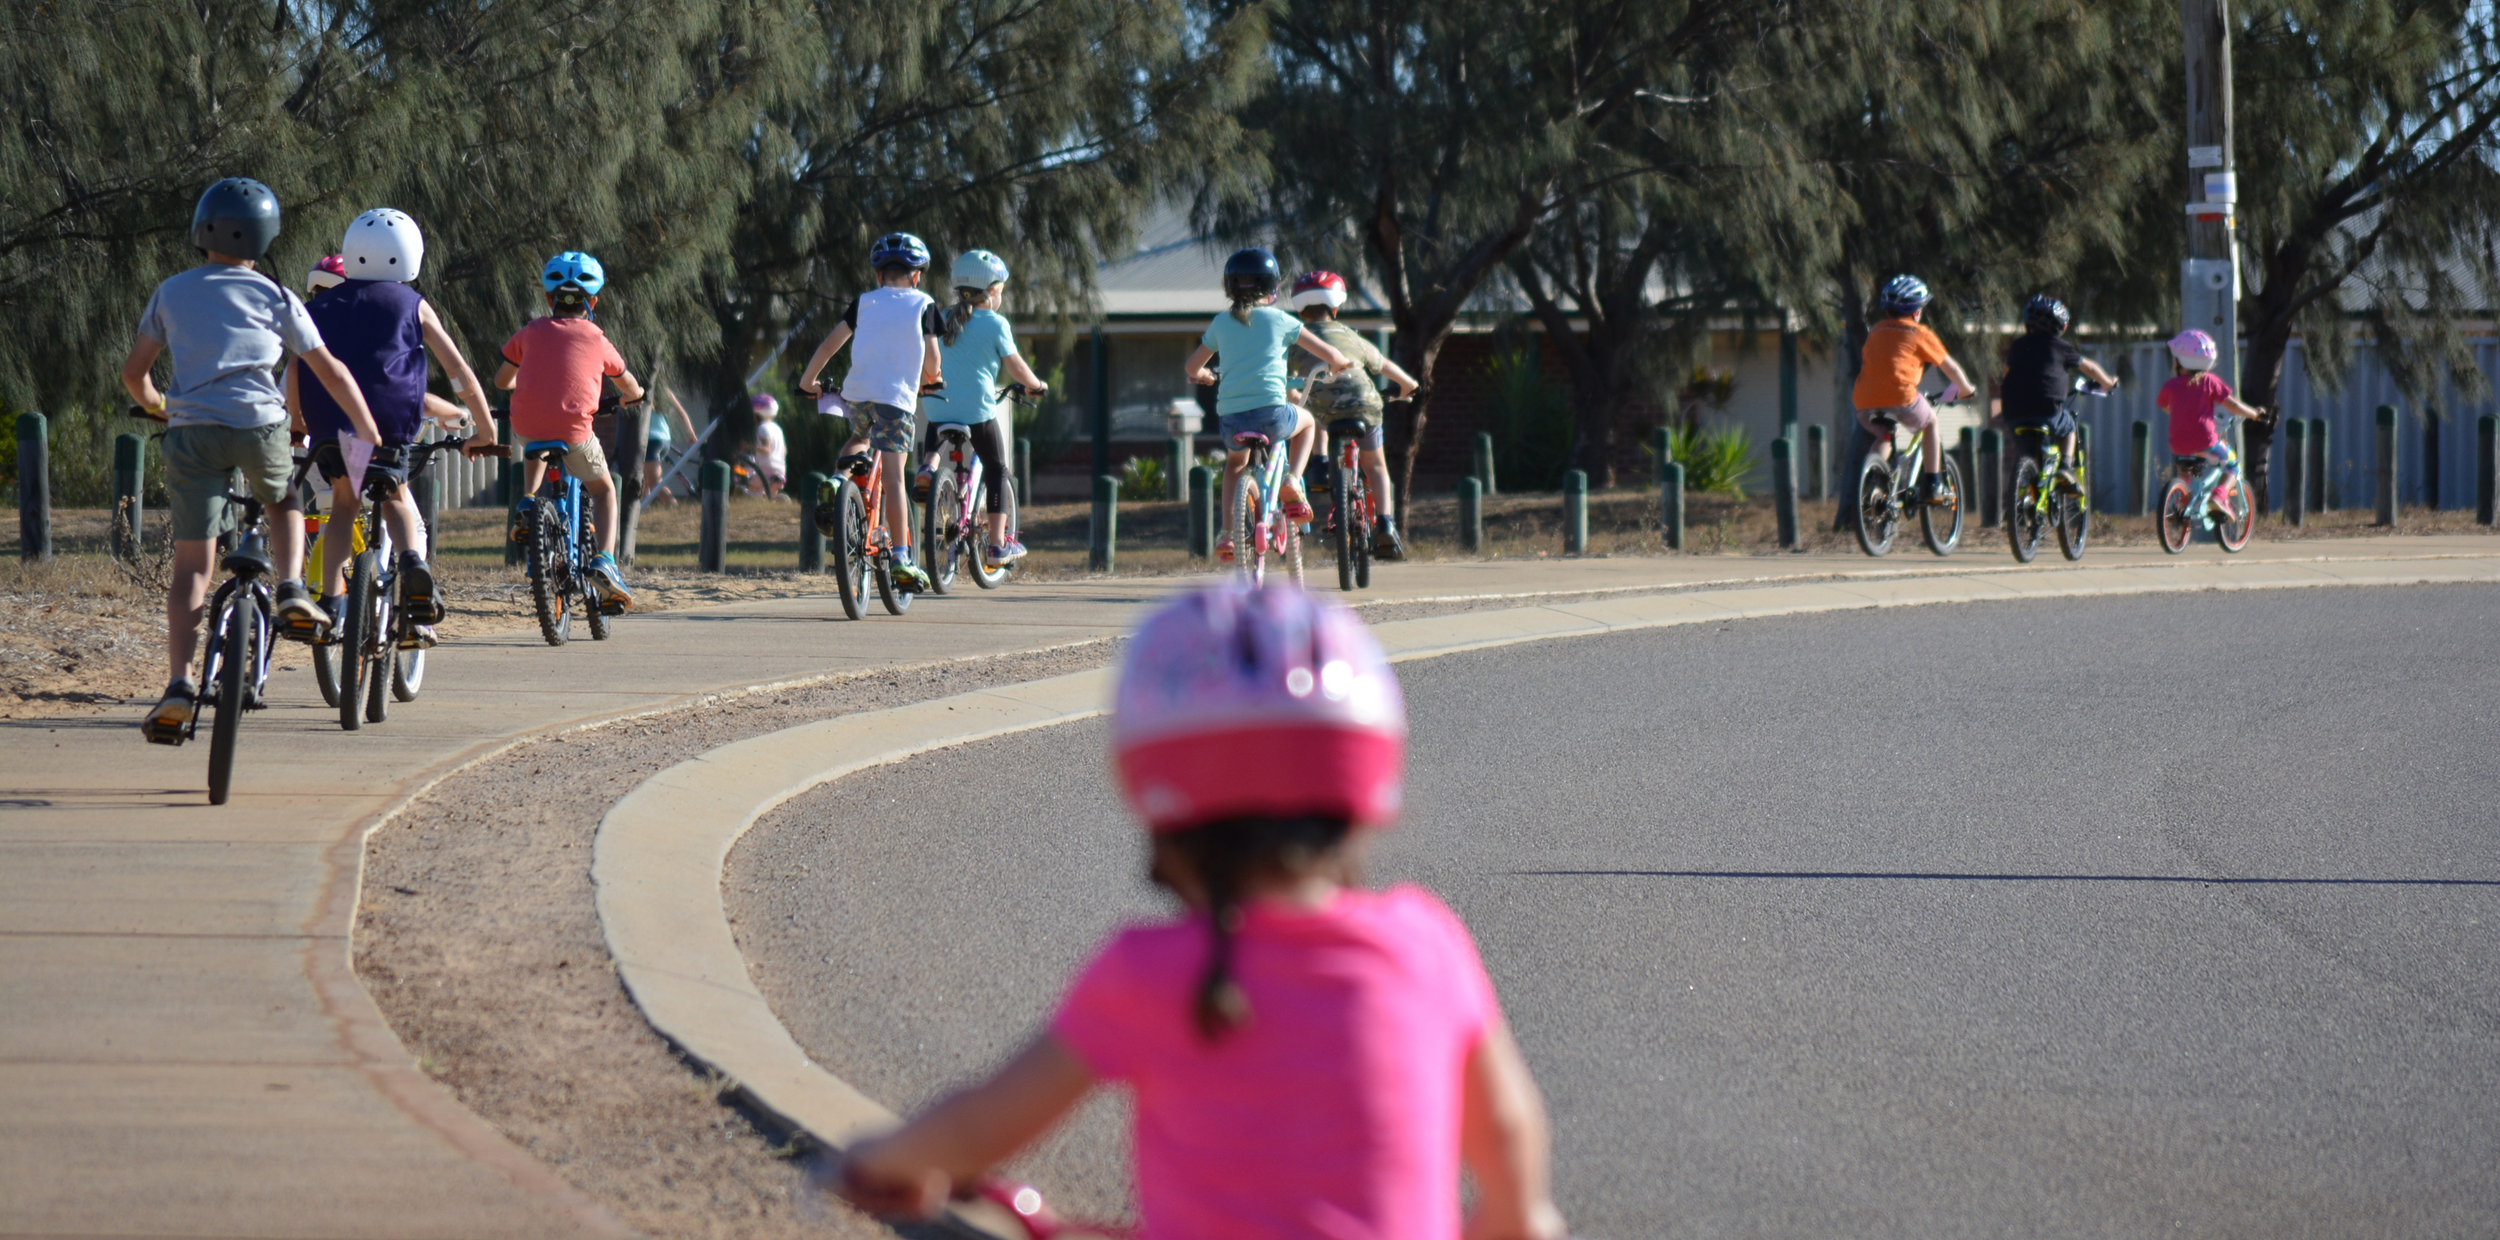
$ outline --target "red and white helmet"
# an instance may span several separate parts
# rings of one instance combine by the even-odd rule
[[[320,259],[307,276],[307,294],[313,293],[340,285],[346,278],[343,258],[339,255],[330,255]]]
[[[2218,362],[2218,349],[2214,340],[2201,330],[2189,329],[2168,340],[2168,349],[2180,366],[2192,371],[2210,371]]]
[[[1247,817],[1337,817],[1359,825],[1382,825],[1396,817],[1402,802],[1406,717],[1399,686],[1375,638],[1349,609],[1289,587],[1257,588],[1235,582],[1186,595],[1149,616],[1132,635],[1123,658],[1112,715],[1114,762],[1131,805],[1155,832],[1180,831],[1213,821]]]
[[[1296,311],[1312,305],[1324,304],[1333,310],[1343,306],[1347,298],[1347,287],[1342,277],[1332,272],[1315,270],[1303,274],[1296,279],[1292,287],[1290,304]]]

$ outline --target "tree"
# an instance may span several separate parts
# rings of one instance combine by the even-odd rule
[[[2297,1],[2240,8],[2233,37],[2236,143],[2239,150],[2244,281],[2240,323],[2248,341],[2242,369],[2243,398],[2263,408],[2276,407],[2289,342],[2298,333],[2313,376],[2332,386],[2347,365],[2356,318],[2401,391],[2433,400],[2443,377],[2470,393],[2485,386],[2461,329],[2466,312],[2491,310],[2500,280],[2500,20],[2489,0]],[[2242,428],[2248,475],[2264,508],[2273,426],[2255,423]]]

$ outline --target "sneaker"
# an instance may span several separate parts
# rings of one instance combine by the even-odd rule
[[[1027,548],[1011,535],[1003,545],[993,545],[988,548],[988,561],[995,565],[1011,563],[1025,557],[1028,553]]]
[[[275,609],[274,624],[281,634],[297,641],[318,642],[327,639],[332,627],[332,615],[313,598],[301,580],[290,580],[279,583],[274,594]]]
[[[519,543],[526,541],[534,517],[535,497],[523,497],[514,506],[508,535],[510,542]]]
[[[610,614],[619,614],[630,609],[633,603],[632,593],[623,580],[619,568],[610,554],[602,553],[593,558],[587,569],[603,610]]]
[[[331,595],[321,597],[319,605],[329,618],[333,635],[343,620],[345,603],[344,595]]]
[[[2061,467],[2055,472],[2054,479],[2057,488],[2068,493],[2079,492],[2081,488],[2079,480],[2071,468]]]
[[[1281,489],[1279,508],[1289,521],[1298,523],[1310,521],[1314,514],[1299,488],[1288,482]]]
[[[891,571],[897,590],[913,593],[930,591],[932,584],[930,578],[920,567],[898,555],[892,564]]]
[[[935,475],[934,470],[924,469],[915,473],[911,481],[910,492],[914,502],[926,503],[933,491]]]
[[[170,681],[162,698],[142,722],[143,735],[151,743],[179,746],[186,740],[197,709],[197,690],[186,678]]]
[[[401,588],[400,606],[414,622],[420,625],[439,623],[444,618],[444,610],[436,593],[434,580],[427,562],[412,552],[401,555],[398,575]]]
[[[873,467],[873,460],[868,454],[856,453],[837,458],[836,468],[850,473],[856,478],[865,479]]]
[[[1393,525],[1384,518],[1378,524],[1375,531],[1373,553],[1374,557],[1385,562],[1397,562],[1405,559],[1405,549]]]
[[[400,650],[425,650],[434,648],[438,643],[438,638],[433,627],[429,624],[416,624],[396,643]]]
[[[1923,475],[1919,483],[1918,494],[1920,503],[1924,505],[1940,503],[1944,497],[1943,475],[1939,473]]]
[[[1215,548],[1216,558],[1221,562],[1230,563],[1236,559],[1236,549],[1232,538],[1226,537],[1218,541]]]

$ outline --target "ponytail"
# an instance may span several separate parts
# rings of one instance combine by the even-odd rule
[[[1253,1015],[1248,997],[1234,975],[1235,947],[1242,922],[1244,893],[1260,881],[1298,877],[1338,864],[1342,847],[1350,835],[1350,824],[1342,819],[1316,818],[1220,820],[1166,836],[1162,839],[1184,858],[1206,896],[1210,935],[1209,959],[1193,996],[1192,1019],[1202,1037],[1212,1043],[1248,1025]],[[1170,886],[1158,866],[1154,878]]]
[[[989,299],[988,289],[958,286],[956,292],[958,300],[943,313],[941,338],[944,344],[951,347],[957,343],[974,310],[985,305]]]
[[[1246,298],[1238,295],[1232,297],[1229,313],[1237,322],[1245,325],[1249,324],[1252,310],[1264,299],[1264,295],[1254,294]]]

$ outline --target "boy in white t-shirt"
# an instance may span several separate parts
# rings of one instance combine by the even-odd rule
[[[852,433],[837,462],[838,468],[865,469],[864,451],[874,450],[883,456],[884,494],[881,501],[895,553],[897,584],[913,592],[929,588],[929,579],[913,560],[904,457],[912,449],[914,418],[921,389],[941,385],[940,314],[933,299],[918,288],[931,258],[927,246],[913,234],[895,232],[877,240],[869,255],[881,287],[857,298],[811,357],[801,376],[800,389],[813,398],[822,394],[818,373],[846,343],[854,343],[851,366],[841,391]]]

